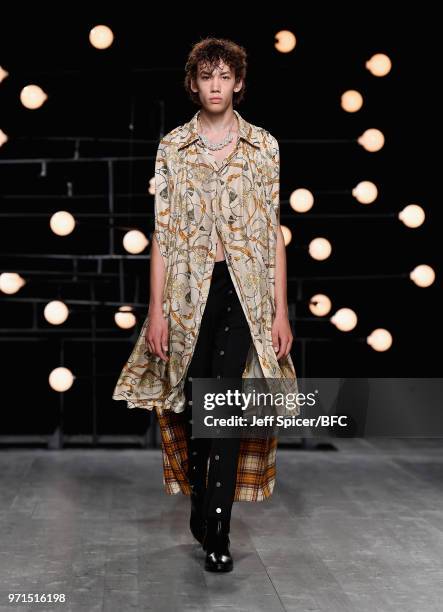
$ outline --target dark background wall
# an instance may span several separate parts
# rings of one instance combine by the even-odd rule
[[[11,75],[0,85],[1,127],[10,139],[0,150],[0,160],[67,158],[77,149],[79,157],[139,156],[139,160],[114,162],[113,200],[116,213],[115,254],[127,255],[120,242],[125,228],[138,227],[150,238],[153,227],[153,196],[147,193],[158,137],[190,119],[196,110],[183,89],[184,65],[192,44],[207,35],[231,38],[247,48],[249,59],[246,100],[237,108],[244,118],[269,130],[281,144],[281,222],[292,229],[293,240],[288,246],[288,300],[295,315],[293,356],[297,370],[308,376],[440,376],[441,298],[439,170],[434,162],[439,154],[438,123],[438,65],[435,17],[422,7],[387,15],[383,6],[370,4],[349,9],[316,6],[312,11],[274,10],[256,5],[249,16],[197,4],[181,9],[133,6],[118,11],[62,8],[6,17],[0,43],[0,63]],[[110,399],[118,373],[129,355],[146,312],[149,292],[149,246],[142,257],[104,258],[97,274],[97,260],[79,259],[75,277],[72,258],[49,258],[50,254],[109,254],[108,201],[109,176],[107,163],[93,162],[48,163],[43,177],[40,164],[0,163],[2,271],[20,271],[29,282],[17,295],[1,298],[3,434],[49,433],[59,420],[59,396],[48,387],[48,373],[63,361],[78,378],[64,398],[63,427],[67,434],[143,434],[150,416],[143,411],[126,411],[124,403]],[[340,332],[327,321],[312,318],[307,301],[316,292],[326,293],[333,299],[333,312],[344,305],[355,310],[360,320],[352,332]],[[73,304],[68,322],[56,330],[43,319],[43,307],[51,298],[89,300],[91,296],[100,301],[93,316],[89,304]],[[101,213],[101,217],[81,217],[77,229],[67,238],[56,237],[48,228],[49,215],[62,208],[75,213]],[[39,84],[50,97],[39,110],[24,109],[19,100],[20,89],[29,82]],[[119,302],[137,303],[138,328],[123,332],[112,320]],[[111,48],[99,52],[88,43],[89,29],[102,22],[112,28],[116,38]],[[314,191],[316,205],[306,214],[294,213],[287,202],[291,192],[301,186]],[[366,128],[378,127],[387,137],[383,150],[370,154],[354,141]],[[379,198],[368,207],[357,203],[349,192],[360,180],[372,180],[379,188]],[[417,229],[407,228],[394,216],[410,202],[425,208],[426,222]],[[438,276],[433,286],[422,290],[409,280],[406,275],[421,262],[433,266]],[[366,345],[365,337],[376,327],[386,327],[395,339],[390,350],[379,354]],[[394,65],[388,76],[377,79],[364,68],[365,61],[378,51],[389,55]],[[306,245],[316,236],[328,236],[334,248],[331,257],[321,263],[310,258]],[[293,30],[298,40],[294,53],[280,54],[274,48],[274,34],[281,29]],[[343,112],[339,96],[348,89],[357,89],[364,95],[364,106],[356,113]],[[15,298],[41,298],[42,302],[19,301]],[[91,344],[91,324],[99,341]]]

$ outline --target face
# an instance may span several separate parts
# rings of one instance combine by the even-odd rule
[[[218,64],[210,74],[210,67],[200,63],[197,72],[197,79],[191,81],[191,90],[199,94],[200,101],[203,107],[210,112],[216,112],[224,110],[232,104],[233,94],[241,89],[242,85],[242,81],[235,82],[235,76],[231,68],[222,61]]]

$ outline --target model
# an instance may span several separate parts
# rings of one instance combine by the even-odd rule
[[[197,438],[192,435],[192,378],[297,378],[290,354],[293,338],[288,317],[286,286],[286,252],[279,217],[279,185],[280,165],[278,141],[268,131],[245,120],[234,107],[241,102],[245,94],[246,52],[241,46],[227,39],[206,38],[193,46],[186,63],[184,85],[192,100],[199,108],[190,121],[172,130],[159,141],[155,165],[155,227],[151,253],[149,311],[135,346],[119,377],[113,395],[115,400],[126,400],[129,408],[156,409],[162,439],[163,481],[167,493],[189,495],[191,500],[190,530],[206,552],[205,568],[210,571],[230,571],[233,567],[229,534],[233,501],[261,501],[271,496],[275,483],[277,438]]]

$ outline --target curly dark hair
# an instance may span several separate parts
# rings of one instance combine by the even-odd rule
[[[239,80],[243,79],[243,85],[239,92],[233,92],[233,106],[237,105],[243,100],[245,93],[245,81],[247,66],[247,54],[245,48],[230,40],[221,38],[207,37],[194,44],[190,52],[185,67],[185,73],[184,86],[194,104],[201,106],[200,98],[197,92],[193,92],[191,88],[191,79],[197,80],[197,72],[200,62],[209,67],[211,71],[219,64],[221,59],[234,72],[236,84]]]

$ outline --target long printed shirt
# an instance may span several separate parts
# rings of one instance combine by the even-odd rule
[[[165,266],[165,282],[163,296],[163,313],[169,324],[169,362],[148,352],[145,341],[146,317],[135,345],[117,381],[112,398],[126,401],[128,408],[156,409],[163,440],[164,482],[167,492],[191,494],[186,475],[187,455],[183,425],[179,416],[185,409],[185,378],[196,344],[205,305],[208,297],[217,249],[217,241],[221,240],[230,274],[251,332],[251,343],[242,378],[291,378],[297,389],[295,368],[290,355],[277,360],[272,341],[272,324],[275,311],[275,278],[276,250],[280,203],[279,194],[280,160],[278,141],[268,131],[248,122],[234,109],[239,123],[238,141],[234,149],[221,163],[201,144],[197,129],[198,110],[190,121],[172,130],[160,140],[155,160],[155,235]],[[241,440],[236,500],[257,501],[270,495],[274,486],[276,439],[249,439]]]

